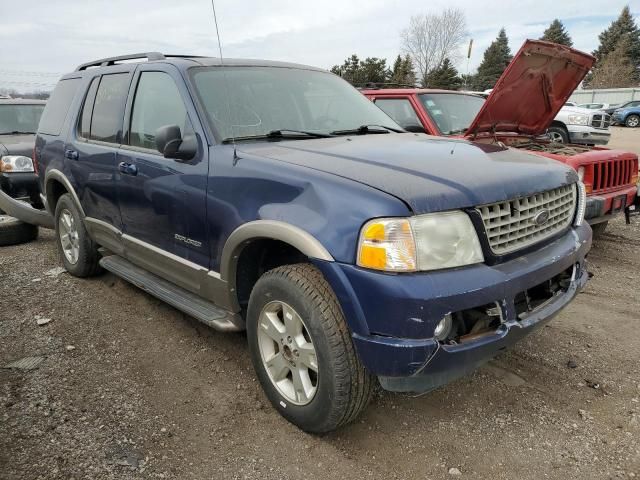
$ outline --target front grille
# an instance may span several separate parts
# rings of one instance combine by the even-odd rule
[[[595,128],[600,128],[605,129],[609,128],[611,117],[607,114],[593,114],[591,118],[591,126]]]
[[[596,193],[625,186],[632,183],[632,178],[635,174],[636,164],[634,160],[624,159],[626,160],[613,160],[594,164],[593,187],[593,192]]]
[[[520,198],[476,207],[482,218],[489,244],[493,253],[500,255],[509,253],[534,244],[552,236],[568,227],[571,223],[575,212],[577,193],[575,185],[570,185]],[[539,213],[545,210],[549,213],[546,223],[541,221],[544,214]]]

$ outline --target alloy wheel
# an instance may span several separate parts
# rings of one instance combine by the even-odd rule
[[[79,236],[74,217],[69,210],[65,209],[60,214],[58,222],[58,233],[63,253],[68,262],[75,265],[77,263],[79,255]]]
[[[313,399],[318,389],[318,364],[316,351],[308,330],[301,317],[290,305],[280,301],[272,301],[265,305],[260,314],[258,322],[258,342],[261,360],[270,380],[281,395],[290,402],[297,405],[308,405]]]

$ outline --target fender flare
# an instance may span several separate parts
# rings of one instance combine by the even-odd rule
[[[46,172],[44,184],[44,194],[46,201],[46,207],[52,215],[56,212],[52,211],[53,207],[53,197],[49,187],[53,180],[60,182],[71,196],[82,217],[85,218],[86,216],[76,192],[67,177],[60,171],[56,169],[51,169]]]
[[[220,278],[227,283],[231,303],[239,308],[236,295],[236,276],[238,259],[243,248],[253,240],[264,239],[279,240],[292,246],[308,257],[333,262],[334,258],[320,242],[308,232],[300,228],[282,221],[268,220],[256,220],[244,224],[235,229],[227,239],[224,245],[220,265]]]

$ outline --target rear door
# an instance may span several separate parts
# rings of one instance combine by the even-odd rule
[[[118,195],[123,227],[125,251],[128,258],[143,267],[193,291],[199,291],[200,273],[208,268],[209,262],[206,222],[206,191],[209,166],[207,149],[203,143],[204,136],[189,95],[179,72],[174,66],[166,64],[141,65],[133,80],[132,92],[127,103],[125,140],[118,153]],[[187,161],[165,158],[156,148],[155,138],[157,128],[169,125],[178,125],[184,141],[197,142],[198,148],[195,157]]]
[[[83,103],[65,146],[65,162],[78,186],[77,193],[91,227],[102,228],[107,233],[122,229],[122,224],[116,191],[116,165],[117,151],[122,141],[124,110],[133,73],[133,66],[116,66],[106,73],[102,70],[90,79],[84,95]]]

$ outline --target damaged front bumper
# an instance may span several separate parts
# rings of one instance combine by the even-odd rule
[[[17,218],[26,223],[49,229],[54,229],[54,221],[52,216],[45,210],[36,209],[26,202],[13,198],[0,189],[0,210],[4,211],[7,215]]]
[[[360,359],[369,372],[377,376],[383,388],[393,391],[422,393],[436,388],[470,372],[551,319],[572,300],[588,280],[585,257],[591,246],[591,229],[586,223],[579,227],[571,228],[566,234],[535,251],[494,266],[483,264],[456,269],[402,275],[382,274],[335,262],[317,262],[338,297],[352,332],[352,337]],[[434,327],[443,316],[453,312],[462,313],[490,304],[495,304],[500,312],[496,325],[477,333],[467,334],[456,342],[440,342],[433,338]],[[564,278],[563,288],[528,308],[522,308],[529,306],[529,293],[556,278]]]

